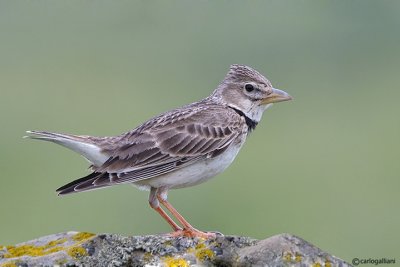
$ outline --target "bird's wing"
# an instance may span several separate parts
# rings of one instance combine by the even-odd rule
[[[112,152],[112,156],[101,166],[95,170],[100,172],[117,173],[123,173],[146,170],[147,172],[153,169],[158,173],[158,168],[173,165],[181,166],[187,164],[193,160],[205,157],[213,157],[217,155],[220,150],[226,148],[241,132],[241,118],[237,115],[233,121],[230,113],[220,107],[212,107],[214,108],[203,109],[182,115],[173,113],[168,115],[168,118],[161,125],[158,120],[153,120],[153,123],[144,130],[131,132],[131,136],[127,135],[121,140],[117,140],[117,144],[123,144],[116,147]]]
[[[65,186],[70,188],[74,185],[74,191],[88,190],[120,183],[131,183],[151,178],[171,172],[191,164],[202,159],[215,157],[224,151],[243,131],[243,119],[233,111],[227,111],[224,107],[212,106],[205,108],[193,109],[187,112],[183,110],[177,110],[152,119],[140,127],[134,130],[116,138],[106,150],[112,156],[100,167],[92,167],[96,175],[92,174],[83,179]],[[60,192],[67,189],[62,187]]]

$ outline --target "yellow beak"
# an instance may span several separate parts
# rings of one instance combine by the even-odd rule
[[[267,96],[267,97],[263,99],[261,103],[264,104],[274,103],[279,102],[291,100],[292,98],[289,94],[281,90],[273,88],[272,93]]]

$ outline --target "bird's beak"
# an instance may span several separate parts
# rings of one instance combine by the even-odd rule
[[[272,91],[272,93],[267,96],[267,97],[263,99],[261,103],[263,104],[267,104],[279,102],[291,100],[292,98],[289,94],[281,90],[273,88]]]

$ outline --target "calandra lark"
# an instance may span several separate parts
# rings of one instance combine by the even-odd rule
[[[84,177],[71,182],[57,189],[58,195],[63,195],[108,187],[119,184],[131,184],[150,191],[149,200],[150,206],[158,212],[170,225],[174,231],[171,235],[178,236],[183,235],[187,236],[210,237],[215,234],[199,231],[190,225],[167,200],[167,194],[170,189],[189,187],[204,182],[225,170],[233,161],[251,131],[255,129],[261,118],[264,111],[274,103],[292,99],[286,92],[273,88],[269,80],[255,70],[247,66],[235,64],[231,66],[229,71],[224,79],[211,95],[200,101],[160,114],[132,130],[118,136],[108,137],[98,137],[55,133],[43,131],[27,131],[30,138],[54,142],[75,151],[87,159],[91,164],[92,173]],[[161,207],[160,203],[171,213],[180,224],[179,226]]]

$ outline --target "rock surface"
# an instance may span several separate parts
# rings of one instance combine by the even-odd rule
[[[13,246],[0,246],[0,267],[7,267],[21,266],[25,267],[36,266],[156,266],[175,267],[198,266],[313,266],[318,267],[351,266],[342,260],[323,251],[300,238],[289,234],[281,234],[262,240],[257,240],[246,237],[216,235],[215,239],[206,240],[202,239],[181,237],[175,238],[164,235],[136,236],[123,236],[112,234],[93,234],[81,232],[68,232],[47,236]]]

